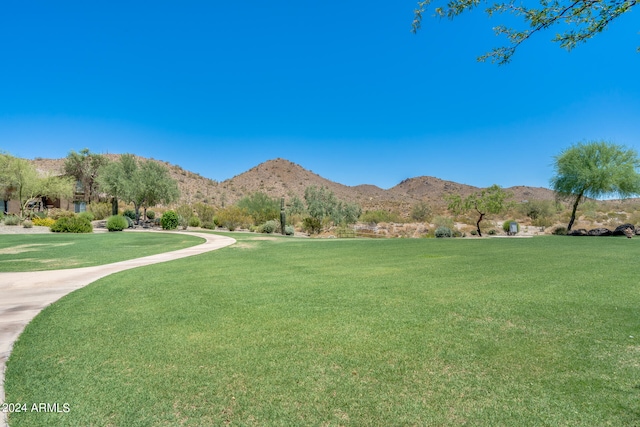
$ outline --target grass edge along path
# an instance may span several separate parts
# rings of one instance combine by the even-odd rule
[[[638,276],[632,265],[640,250],[640,241],[622,238],[582,239],[553,236],[529,239],[438,240],[434,239],[342,240],[278,239],[256,235],[252,238],[238,235],[238,243],[226,249],[151,268],[136,269],[110,276],[68,296],[47,309],[31,323],[17,344],[7,369],[7,392],[14,401],[70,403],[69,414],[11,414],[12,427],[55,425],[199,426],[204,425],[406,425],[553,426],[637,425],[640,407]]]
[[[4,383],[6,362],[10,354],[14,343],[29,322],[43,309],[65,295],[111,274],[137,267],[155,264],[200,254],[228,246],[236,242],[234,238],[206,233],[180,232],[180,234],[186,234],[204,239],[204,243],[198,245],[177,250],[108,264],[74,269],[28,272],[14,272],[0,273],[0,293],[3,297],[0,306],[0,403],[5,403]],[[0,411],[0,423],[7,425],[6,413]]]

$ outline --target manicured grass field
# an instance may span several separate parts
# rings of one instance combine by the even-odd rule
[[[204,239],[187,235],[163,233],[120,232],[116,233],[72,234],[27,234],[5,235],[0,236],[0,272],[33,271],[74,268],[106,264],[185,248],[202,243]]]
[[[240,240],[234,246],[198,256],[114,274],[64,298],[36,317],[15,345],[6,374],[7,402],[68,402],[70,413],[11,413],[10,426],[196,426],[231,425],[460,426],[631,426],[640,424],[640,277],[636,265],[640,249],[640,239],[548,237],[528,239],[311,240],[293,239],[256,240],[233,235]]]

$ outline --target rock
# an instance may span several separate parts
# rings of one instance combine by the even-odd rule
[[[613,235],[615,236],[628,235],[625,233],[625,229],[627,229],[627,228],[631,230],[631,234],[636,232],[635,226],[631,224],[627,223],[619,226],[613,231]]]
[[[588,231],[588,235],[591,236],[610,236],[612,235],[612,231],[606,228],[597,228]]]
[[[589,235],[586,229],[575,229],[577,230],[573,230],[567,233],[567,235],[572,236],[587,236]]]
[[[632,238],[635,233],[631,228],[625,228],[624,231],[625,236],[628,238]]]

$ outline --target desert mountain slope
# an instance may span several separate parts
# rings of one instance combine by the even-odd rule
[[[167,166],[172,177],[177,181],[182,194],[180,203],[190,203],[203,202],[218,206],[233,204],[243,197],[257,191],[263,192],[272,197],[283,197],[287,200],[295,196],[303,198],[305,189],[310,185],[327,187],[339,199],[360,204],[364,210],[381,209],[392,209],[407,214],[416,202],[425,201],[435,206],[444,206],[443,196],[456,193],[465,196],[480,189],[476,187],[426,176],[407,179],[387,191],[374,185],[347,186],[324,178],[290,161],[278,158],[264,162],[235,177],[219,182],[204,177],[167,162],[151,159]],[[533,200],[554,200],[554,193],[549,189],[523,186],[518,186],[505,189],[514,193],[514,201]],[[38,170],[54,173],[61,173],[65,159],[37,159],[32,161]],[[118,155],[110,154],[106,156],[113,160],[117,159]]]

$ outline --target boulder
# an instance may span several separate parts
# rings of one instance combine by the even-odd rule
[[[567,233],[567,235],[572,236],[587,236],[589,235],[587,230],[585,229],[575,229],[577,230],[573,230]]]
[[[630,229],[632,234],[636,232],[635,226],[631,224],[627,223],[619,226],[613,231],[613,235],[616,236],[627,235],[627,234],[624,229]]]
[[[606,228],[594,228],[596,229],[589,230],[588,233],[589,236],[610,236],[612,235],[612,231]]]

